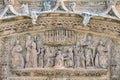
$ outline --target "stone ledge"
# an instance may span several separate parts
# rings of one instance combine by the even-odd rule
[[[43,69],[45,68],[41,69],[32,69],[28,68],[30,69],[24,69],[14,70],[16,69],[12,70],[11,69],[12,74],[16,74],[18,76],[79,76],[90,77],[88,76],[93,77],[95,77],[93,76],[98,77],[105,75],[107,75],[108,72],[107,69]]]
[[[84,77],[70,77],[62,78],[52,77],[54,78],[48,77],[33,77],[35,78],[31,77],[10,77],[7,79],[12,80],[108,80],[108,78],[104,77],[88,77],[90,78]]]

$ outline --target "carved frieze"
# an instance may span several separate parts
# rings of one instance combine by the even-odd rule
[[[44,42],[48,42],[47,41],[48,39],[45,41],[43,35],[45,34],[40,32],[41,33],[30,33],[13,36],[5,38],[5,42],[7,42],[7,47],[5,48],[7,53],[9,52],[8,58],[6,57],[9,61],[9,69],[11,73],[17,76],[44,76],[42,75],[47,76],[48,72],[52,75],[52,73],[57,76],[57,73],[60,77],[60,73],[65,75],[74,76],[78,76],[76,75],[83,76],[99,76],[105,74],[103,75],[108,75],[109,70],[109,61],[111,53],[110,49],[111,49],[110,39],[105,37],[100,36],[96,37],[95,35],[91,34],[80,33],[76,33],[76,42],[75,44],[67,45],[55,45],[57,46],[49,45],[45,45]],[[60,38],[59,35],[57,35],[53,36],[54,39],[58,38],[60,39],[57,39],[61,41],[62,40],[61,36],[63,36],[65,35],[60,32]],[[57,42],[54,41],[54,44],[57,44],[59,41]],[[46,74],[41,74],[44,72]],[[54,30],[59,32],[58,30]],[[7,48],[10,47],[11,45],[11,48]],[[54,37],[57,36],[58,36],[58,37]]]
[[[78,15],[71,14],[59,13],[50,13],[48,14],[47,12],[46,14],[42,14],[38,17],[37,24],[36,25],[41,27],[42,28],[49,28],[47,29],[52,28],[53,29],[58,27],[59,29],[59,27],[71,29],[76,28],[76,26],[82,25],[82,17]]]
[[[118,21],[113,19],[113,20],[109,18],[105,18],[95,17],[91,19],[88,25],[88,26],[91,31],[95,31],[95,33],[97,29],[97,32],[101,32],[99,33],[103,32],[107,33],[111,33],[119,35],[120,29],[120,27],[118,26],[120,26]],[[94,19],[95,19],[95,20],[94,21]],[[100,20],[101,20],[101,21],[100,22]],[[111,23],[110,24],[110,22],[111,22]]]
[[[31,29],[32,29],[32,20],[28,17],[24,17],[26,16],[22,17],[18,17],[9,19],[5,19],[0,21],[1,25],[0,23],[1,28],[0,26],[0,31],[1,35],[0,33],[1,36],[10,34],[22,32],[27,31]],[[23,19],[25,20],[20,20]],[[8,22],[7,24],[5,23]],[[12,20],[11,21],[11,19],[12,19]]]
[[[74,30],[70,30],[62,28],[57,28],[54,30],[47,30],[40,32],[31,32],[22,34],[20,33],[16,35],[9,36],[5,38],[4,37],[4,41],[1,40],[1,47],[3,43],[4,44],[6,45],[3,51],[3,52],[8,54],[7,55],[5,58],[6,60],[6,64],[2,64],[3,66],[1,67],[3,71],[2,74],[4,71],[4,69],[11,72],[11,76],[15,76],[20,78],[20,76],[34,76],[33,79],[34,80],[36,76],[37,77],[43,76],[47,76],[48,74],[54,76],[67,76],[67,75],[71,76],[71,80],[73,75],[77,77],[79,74],[79,77],[85,76],[91,76],[95,77],[96,76],[100,77],[104,75],[104,76],[108,76],[109,70],[109,68],[111,68],[113,77],[114,77],[114,73],[115,75],[117,74],[112,71],[116,69],[118,70],[119,68],[117,64],[117,66],[111,63],[110,55],[115,51],[118,52],[117,49],[114,49],[115,50],[111,51],[113,45],[116,46],[116,48],[118,48],[116,45],[117,43],[117,41],[113,41],[109,38],[106,37],[102,35],[100,36],[91,33],[75,32],[74,34]],[[75,43],[73,44],[68,45],[67,42],[68,41],[67,39],[70,39],[72,42],[72,39],[75,39]],[[45,42],[47,43],[49,40],[53,42],[52,43],[50,46],[49,44],[45,44]],[[62,40],[65,38],[63,37],[67,37],[66,39],[66,43],[62,43]],[[10,78],[10,80],[15,80],[18,78]],[[63,45],[58,45],[59,42],[59,44],[65,44]],[[45,36],[45,34],[49,33],[49,34]],[[66,32],[68,34],[65,36]],[[73,80],[77,79],[75,78],[73,78]],[[52,45],[53,44],[57,44],[57,45]],[[2,49],[3,47],[2,46],[1,48]],[[10,64],[9,65],[9,66],[6,65]],[[105,78],[108,79],[108,77]],[[59,41],[54,41],[57,40]]]

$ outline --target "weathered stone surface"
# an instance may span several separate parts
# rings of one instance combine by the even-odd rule
[[[119,80],[120,78],[120,19],[119,0],[61,0],[16,0],[17,1],[11,0],[3,0],[0,4],[0,80]]]

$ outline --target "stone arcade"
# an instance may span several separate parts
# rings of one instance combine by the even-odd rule
[[[0,0],[0,80],[120,80],[120,0]]]

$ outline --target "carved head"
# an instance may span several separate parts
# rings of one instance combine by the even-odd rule
[[[46,53],[50,52],[50,48],[48,46],[45,51]]]
[[[92,34],[88,34],[87,37],[88,42],[90,40],[92,40]]]
[[[100,40],[99,45],[103,45],[104,47],[104,43],[105,42],[101,41]]]
[[[71,46],[68,50],[70,52],[74,51],[73,50]]]
[[[20,41],[18,39],[16,42],[16,45],[19,45],[20,43]]]
[[[31,46],[32,44],[32,48],[36,49],[37,47],[35,42],[32,42]]]
[[[28,35],[27,38],[27,40],[31,40],[32,39],[31,35]]]
[[[58,55],[61,55],[62,54],[61,50],[58,50]]]

